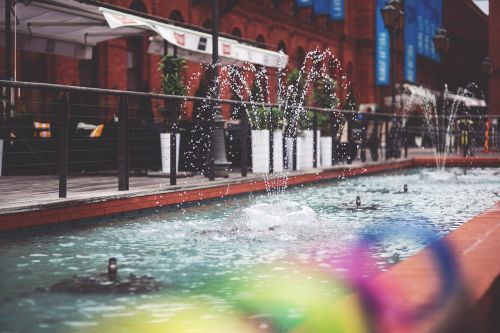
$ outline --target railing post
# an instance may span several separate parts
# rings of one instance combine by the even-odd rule
[[[120,97],[119,120],[119,146],[118,169],[118,187],[119,191],[129,191],[129,130],[128,107],[127,96]]]
[[[385,129],[384,133],[385,151],[385,158],[387,161],[390,157],[391,159],[391,151],[390,147],[391,145],[390,141],[391,137],[389,135],[389,120],[385,119],[384,121]]]
[[[407,119],[405,124],[404,137],[404,158],[407,158],[408,156],[408,119]]]
[[[178,126],[177,128],[177,121],[174,119],[172,122],[172,127],[170,141],[170,185],[176,185],[177,175],[177,138],[176,138]]]
[[[315,110],[313,112],[313,168],[317,168],[318,167],[317,154],[318,154],[317,150],[318,136],[317,138],[318,120],[318,112],[319,111]]]
[[[274,142],[273,127],[272,120],[273,116],[272,115],[272,108],[270,108],[269,111],[270,112],[268,125],[269,133],[269,173],[273,175],[274,169],[274,150],[273,152]]]
[[[332,148],[331,155],[331,160],[332,166],[336,164],[337,146],[337,140],[336,140],[338,133],[340,125],[341,125],[342,119],[338,120],[334,113],[333,112],[330,116],[331,132],[330,132]]]
[[[347,164],[352,164],[354,158],[352,158],[352,154],[354,149],[353,126],[353,114],[351,113],[346,117],[348,117],[347,124],[347,137],[348,141],[347,146]]]
[[[293,138],[293,151],[292,166],[292,170],[297,170],[297,132],[295,132]]]
[[[209,140],[207,152],[208,160],[207,166],[208,170],[208,177],[210,181],[211,181],[215,180],[215,146],[214,148],[215,140],[215,130],[216,132],[215,125],[215,115],[211,113],[209,123]]]
[[[59,198],[67,198],[67,180],[68,158],[68,137],[69,115],[70,108],[69,103],[69,95],[65,94],[64,100],[64,104],[62,109],[60,133],[59,144]]]
[[[247,177],[248,153],[247,149],[248,145],[248,122],[246,114],[246,112],[243,112],[240,125],[241,125],[240,139],[241,145],[241,151],[240,149],[241,155],[240,159],[241,161],[241,176],[243,177]]]

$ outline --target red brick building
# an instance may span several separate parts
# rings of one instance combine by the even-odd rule
[[[500,2],[492,0],[489,3],[489,42],[490,48],[489,55],[492,60],[492,67],[493,71],[489,83],[489,98],[490,112],[496,115],[500,115],[500,45],[499,41],[500,31]]]
[[[376,86],[374,65],[375,31],[375,1],[357,0],[345,1],[345,21],[332,23],[327,17],[315,16],[311,9],[297,9],[294,0],[275,1],[271,0],[220,0],[220,29],[222,33],[257,42],[272,50],[283,49],[289,56],[289,66],[294,67],[303,61],[305,52],[316,49],[324,50],[330,49],[340,61],[343,69],[342,75],[346,75],[351,82],[358,103],[382,103],[384,97],[390,94],[389,86]],[[21,51],[17,52],[17,80],[34,81],[130,90],[159,91],[160,79],[157,69],[159,56],[147,54],[148,36],[135,36],[102,43],[96,47],[93,60],[81,60],[74,58]],[[451,41],[450,52],[446,58],[445,67],[446,78],[452,90],[471,81],[485,82],[481,74],[481,62],[487,54],[487,34],[488,18],[469,0],[444,0],[444,26],[448,28]],[[211,27],[210,1],[195,0],[191,1],[179,0],[164,1],[150,0],[109,0],[108,3],[199,27]],[[419,56],[417,62],[417,83],[430,88],[439,88],[439,63]],[[397,43],[397,82],[403,79],[403,40],[401,36]],[[191,78],[193,73],[202,72],[202,65],[189,61],[186,78]],[[495,65],[499,67],[500,50],[491,49]],[[199,83],[196,79],[190,82],[189,94],[194,95]],[[500,84],[499,78],[495,75],[491,80],[492,86]],[[273,73],[271,69],[271,97],[274,93]],[[492,103],[500,111],[500,105]],[[495,4],[491,13],[498,9]],[[2,50],[0,60],[4,63]],[[227,90],[223,97],[229,97]]]

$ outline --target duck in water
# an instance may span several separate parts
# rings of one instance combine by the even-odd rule
[[[353,212],[356,211],[361,211],[361,210],[365,211],[372,210],[376,210],[378,209],[378,205],[376,205],[362,206],[362,203],[360,195],[356,196],[356,207],[352,207],[348,208],[348,210]]]
[[[131,273],[124,278],[120,278],[118,274],[118,266],[116,258],[109,258],[108,262],[107,273],[103,273],[96,276],[75,276],[71,278],[65,279],[55,284],[49,288],[50,291],[76,293],[89,293],[110,294],[114,293],[129,294],[145,293],[157,290],[161,287],[160,283],[155,280],[151,277],[146,275],[138,276]]]

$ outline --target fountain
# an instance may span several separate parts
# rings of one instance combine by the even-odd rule
[[[405,120],[406,122],[409,113],[416,108],[421,109],[424,121],[424,136],[430,139],[437,170],[438,173],[445,174],[446,161],[449,154],[457,146],[459,138],[463,133],[459,133],[458,122],[458,118],[468,119],[469,113],[469,109],[462,105],[464,98],[475,98],[476,94],[472,91],[480,91],[476,84],[470,83],[464,88],[459,88],[456,95],[450,94],[447,85],[445,85],[443,101],[440,112],[436,96],[432,91],[421,87],[415,87],[404,110]],[[422,146],[424,144],[419,142]]]

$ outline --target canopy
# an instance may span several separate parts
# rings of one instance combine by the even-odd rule
[[[39,0],[35,1],[16,2],[13,13],[12,20],[15,25],[12,30],[16,32],[16,48],[24,50],[70,56],[89,60],[92,56],[92,47],[101,42],[130,35],[139,34],[145,32],[154,32],[157,37],[151,39],[149,53],[163,54],[163,40],[167,41],[170,46],[177,46],[179,55],[191,60],[199,61],[211,59],[212,39],[210,34],[188,29],[158,21],[153,18],[140,17],[119,11],[84,3],[74,0]],[[288,61],[288,57],[281,53],[250,46],[228,38],[219,38],[219,45],[220,55],[222,63],[239,64],[246,62],[272,67],[284,67]],[[5,47],[5,37],[3,32],[0,36],[0,46]],[[0,0],[0,13],[5,11],[5,0]],[[5,31],[5,21],[0,29]]]
[[[105,8],[100,8],[110,27],[117,28],[136,26],[146,27],[154,31],[159,35],[155,38],[151,38],[151,42],[148,52],[155,54],[163,54],[163,40],[167,41],[170,47],[174,46],[178,48],[178,54],[188,59],[198,61],[202,60],[210,61],[212,52],[212,36],[210,34],[160,22],[120,12]],[[264,66],[278,68],[286,66],[289,57],[279,52],[271,51],[245,44],[231,39],[219,37],[219,55],[222,63],[235,64],[241,64],[246,62]]]
[[[71,0],[42,0],[36,1],[16,2],[12,15],[13,26],[12,31],[16,33],[16,49],[68,56],[86,59],[92,58],[92,47],[101,42],[133,34],[140,34],[143,30],[131,26],[113,29],[108,26],[98,7],[85,4]],[[0,46],[5,48],[5,34],[0,33]],[[5,0],[0,0],[0,12],[3,13],[5,9]],[[5,22],[1,23],[0,30],[5,31]]]

